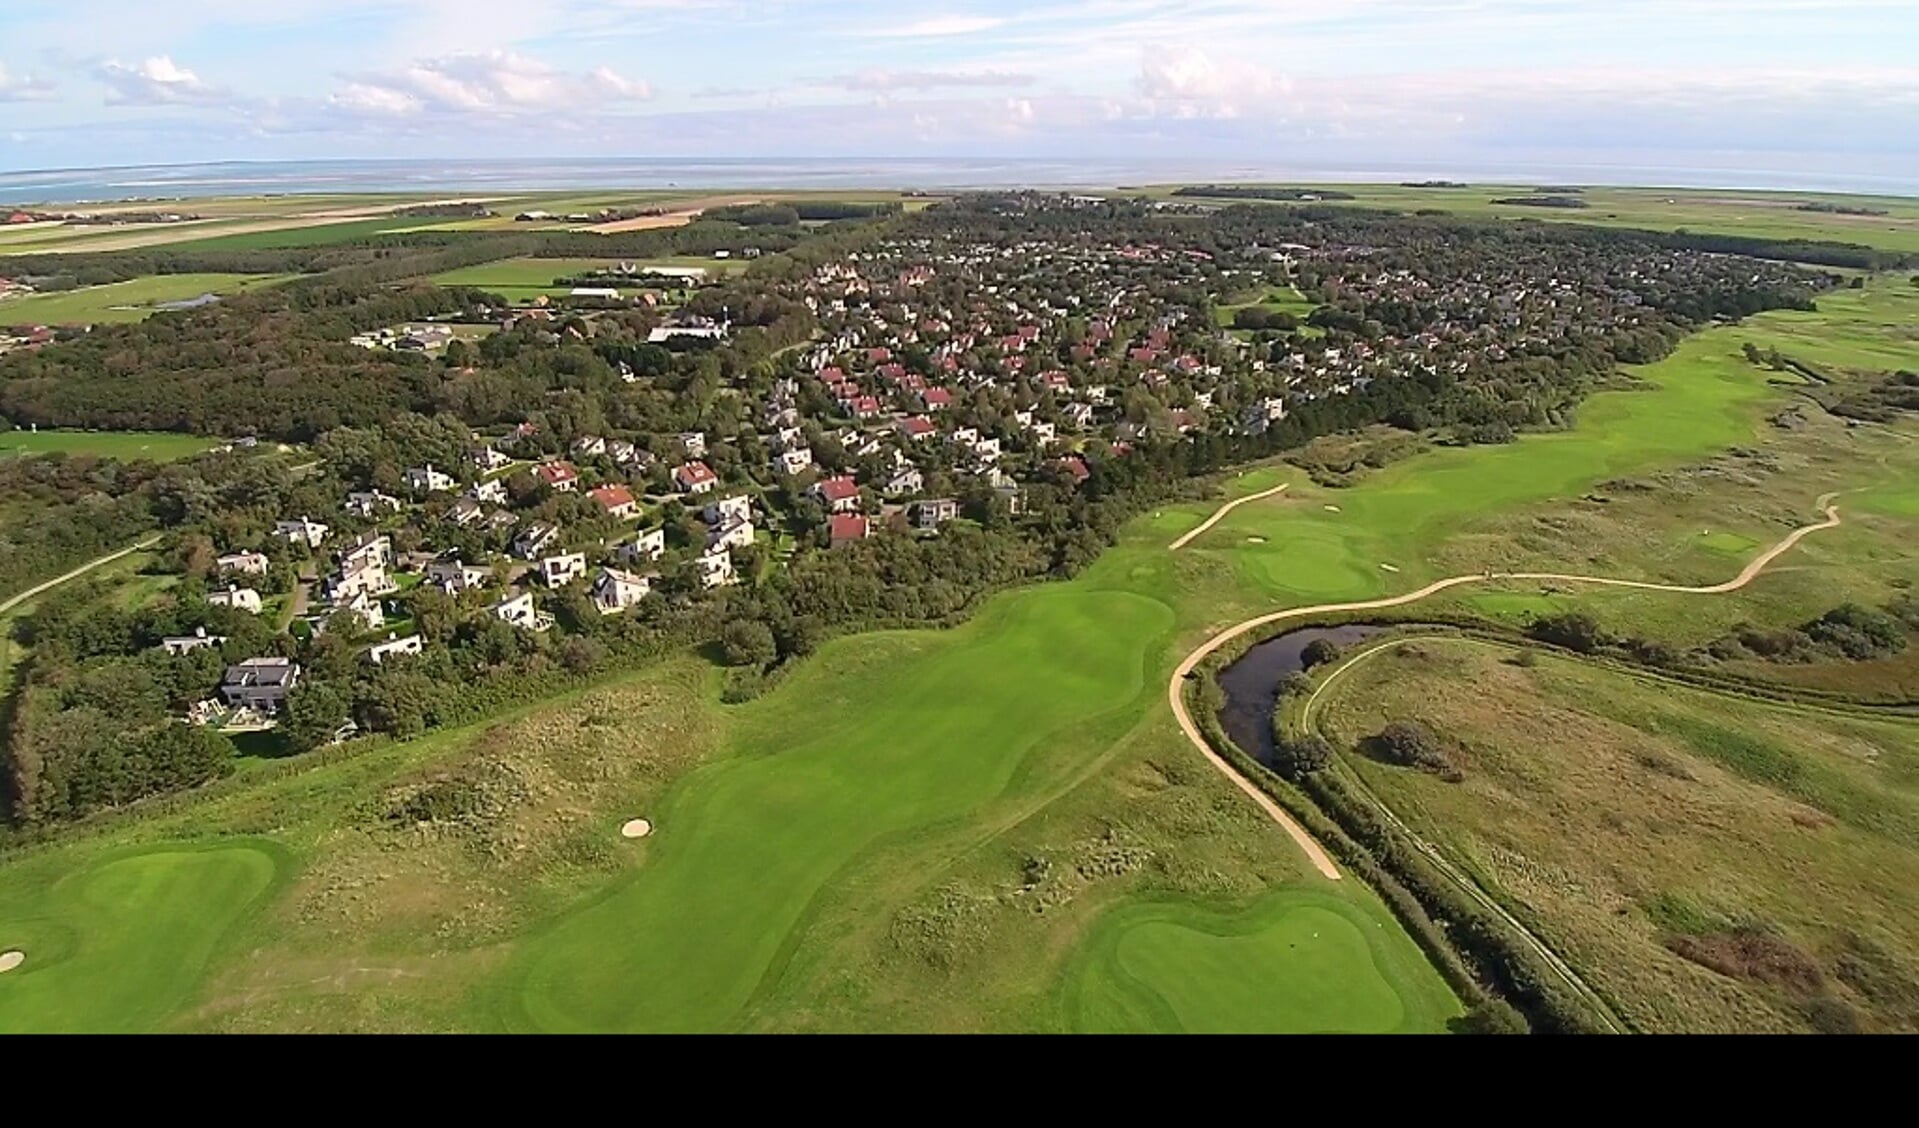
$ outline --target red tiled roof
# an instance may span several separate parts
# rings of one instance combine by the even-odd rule
[[[816,484],[815,491],[828,502],[845,500],[858,496],[859,490],[855,480],[847,475],[831,478],[823,479]]]
[[[600,487],[589,492],[589,497],[610,511],[616,508],[634,505],[635,500],[631,492],[626,486],[615,484]]]
[[[692,485],[717,479],[715,473],[701,461],[694,461],[685,464],[675,470],[675,478],[684,485]]]
[[[868,519],[862,515],[837,515],[830,518],[829,525],[829,537],[833,544],[866,538],[870,530]]]
[[[541,479],[550,485],[577,479],[578,475],[574,467],[569,463],[562,461],[544,463],[536,468],[536,472]]]

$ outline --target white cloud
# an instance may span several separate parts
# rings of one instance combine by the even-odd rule
[[[559,71],[540,61],[513,52],[495,51],[418,60],[397,71],[354,76],[328,99],[328,105],[347,112],[391,116],[427,113],[507,114],[568,110],[588,115],[618,104],[647,100],[653,95],[650,85],[643,81],[626,78],[603,66],[584,74]]]
[[[50,98],[55,88],[51,81],[29,74],[13,75],[4,65],[0,65],[0,102],[42,100]]]
[[[1294,86],[1289,78],[1255,63],[1234,59],[1216,59],[1202,48],[1185,44],[1146,48],[1135,86],[1139,93],[1160,109],[1181,117],[1239,117],[1270,108],[1272,101],[1291,95]]]
[[[942,16],[922,19],[909,24],[879,29],[864,33],[870,36],[884,38],[926,38],[970,35],[999,28],[1008,21],[993,17]]]
[[[159,105],[221,102],[228,98],[225,92],[207,83],[192,71],[175,63],[169,55],[152,56],[136,66],[130,66],[113,59],[102,62],[93,69],[93,76],[109,87],[108,103],[126,105]]]
[[[838,88],[853,92],[883,92],[903,90],[927,90],[964,87],[987,88],[1028,86],[1037,81],[1034,75],[997,70],[961,71],[898,71],[871,69],[856,73],[820,80],[816,85]]]

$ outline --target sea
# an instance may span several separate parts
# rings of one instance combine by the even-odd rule
[[[558,158],[552,159],[259,161],[0,172],[0,204],[70,204],[270,194],[477,193],[535,190],[706,189],[857,189],[1106,188],[1165,183],[1251,181],[1314,183],[1356,183],[1435,179],[1511,184],[1644,184],[1677,187],[1762,188],[1908,194],[1919,187],[1903,177],[1847,176],[1826,168],[1814,171],[1572,165],[1457,168],[1441,166],[1309,167],[1267,162],[1129,159],[1087,160],[924,158],[872,159],[779,159]]]

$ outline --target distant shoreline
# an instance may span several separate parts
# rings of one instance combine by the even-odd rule
[[[1102,159],[1072,160],[964,158],[600,158],[554,158],[515,160],[433,160],[239,161],[0,172],[0,205],[70,204],[204,198],[213,196],[419,194],[588,190],[912,190],[1009,188],[1088,188],[1198,182],[1267,182],[1297,184],[1392,183],[1401,181],[1454,180],[1486,185],[1577,184],[1919,197],[1919,183],[1899,177],[1846,176],[1788,171],[1600,165],[1577,165],[1294,167],[1256,162]]]

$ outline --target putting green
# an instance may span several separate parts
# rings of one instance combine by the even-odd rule
[[[265,842],[207,847],[169,846],[109,858],[35,893],[8,887],[0,898],[0,948],[24,951],[26,963],[0,980],[0,1032],[118,1032],[156,1029],[192,1000],[209,964],[234,925],[263,900],[279,874],[281,850]]]
[[[1289,889],[1267,896],[1243,913],[1226,913],[1174,902],[1133,904],[1106,915],[1094,928],[1066,980],[1064,1003],[1071,1028],[1093,1032],[1289,1033],[1405,1033],[1442,1031],[1461,1007],[1404,932],[1388,925],[1384,912],[1370,912],[1329,892]]]
[[[646,864],[599,899],[527,945],[513,1026],[546,1030],[713,1030],[737,1025],[743,1008],[795,940],[810,902],[861,852],[880,841],[958,819],[1007,790],[1022,767],[1069,728],[1143,699],[1148,683],[1141,656],[1163,645],[1173,623],[1170,609],[1148,597],[1062,586],[1028,591],[996,603],[975,623],[949,634],[886,635],[842,640],[800,671],[776,694],[743,709],[736,754],[695,774],[670,795]]]

